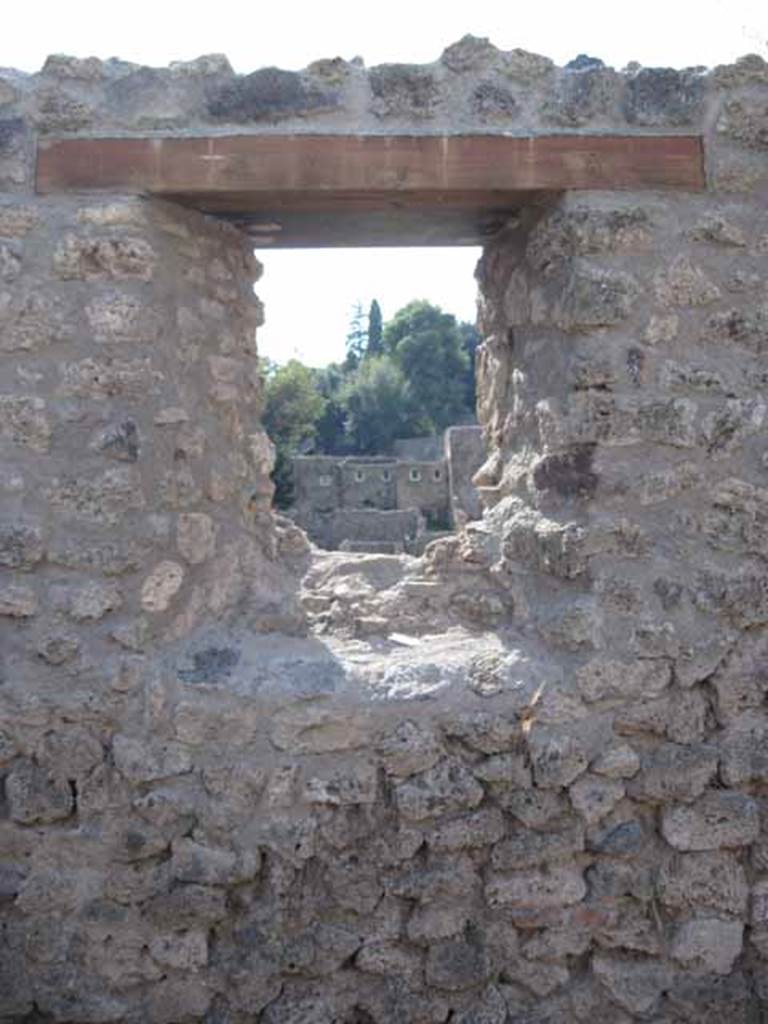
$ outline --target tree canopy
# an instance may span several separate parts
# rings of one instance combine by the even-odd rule
[[[291,460],[295,454],[313,452],[337,455],[387,453],[398,438],[439,433],[449,425],[469,419],[474,415],[474,358],[479,339],[476,329],[425,300],[413,300],[384,323],[378,300],[372,300],[367,316],[359,302],[353,307],[347,337],[347,353],[344,362],[313,370],[294,359],[282,366],[265,363],[265,427],[278,449],[274,474],[277,505],[286,506],[292,499]]]
[[[291,471],[291,461],[294,455],[311,445],[316,433],[317,424],[325,412],[326,400],[317,387],[313,371],[294,358],[282,367],[267,363],[265,385],[265,401],[263,419],[265,427],[276,448],[276,461],[273,476],[276,487],[276,503],[281,506],[290,500],[292,488]]]
[[[427,432],[438,432],[467,414],[466,399],[466,381],[469,371],[469,362],[462,345],[462,337],[455,317],[424,300],[416,300],[401,309],[386,326],[384,333],[384,346],[407,381]]]

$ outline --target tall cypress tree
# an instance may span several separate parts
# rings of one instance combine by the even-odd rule
[[[381,355],[383,352],[383,326],[381,309],[377,300],[373,299],[370,305],[368,317],[368,333],[366,355],[368,357]]]
[[[356,368],[367,353],[368,339],[368,332],[364,324],[365,316],[361,302],[357,302],[353,305],[346,342],[347,353],[343,366],[346,372],[351,372]]]

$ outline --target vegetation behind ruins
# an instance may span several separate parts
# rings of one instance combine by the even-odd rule
[[[283,365],[265,360],[265,425],[277,449],[273,478],[276,485],[276,502],[281,508],[291,504],[293,488],[291,461],[296,454],[366,455],[390,452],[397,438],[434,435],[457,422],[465,422],[474,416],[475,402],[474,355],[479,339],[475,326],[457,319],[424,299],[411,301],[384,324],[378,302],[374,299],[366,316],[359,304],[353,312],[347,337],[346,360],[317,369],[293,359]]]

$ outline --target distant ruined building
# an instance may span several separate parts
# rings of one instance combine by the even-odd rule
[[[289,514],[321,548],[364,552],[421,554],[428,542],[481,516],[482,509],[471,479],[485,459],[481,426],[463,425],[448,428],[441,436],[397,440],[393,456],[337,456],[321,455],[301,456],[294,458],[295,504]]]

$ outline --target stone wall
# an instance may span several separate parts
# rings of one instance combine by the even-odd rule
[[[442,460],[438,462],[411,461],[398,463],[396,467],[396,481],[397,507],[404,509],[417,508],[429,519],[435,520],[446,528],[450,523],[449,475],[447,464]]]
[[[482,512],[474,476],[485,461],[486,455],[483,432],[474,426],[455,426],[447,429],[444,437],[445,455],[449,476],[449,490],[451,497],[451,515],[455,525],[481,517]]]
[[[758,1023],[768,1012],[768,837],[765,375],[768,238],[768,67],[757,57],[711,72],[638,69],[623,75],[589,62],[557,70],[544,58],[464,39],[426,69],[321,62],[299,75],[270,69],[237,79],[217,58],[160,72],[114,62],[51,60],[41,76],[0,75],[0,375],[2,685],[0,689],[0,1021],[175,1024],[429,1024]],[[701,131],[711,188],[704,194],[624,193],[554,197],[490,242],[483,257],[479,412],[491,454],[482,472],[485,519],[432,546],[422,561],[335,554],[312,565],[298,594],[303,537],[268,511],[270,446],[258,426],[259,386],[253,351],[255,263],[236,230],[154,200],[34,197],[30,185],[36,132],[200,129],[229,124],[300,130],[552,130]],[[299,598],[314,631],[300,634]]]

